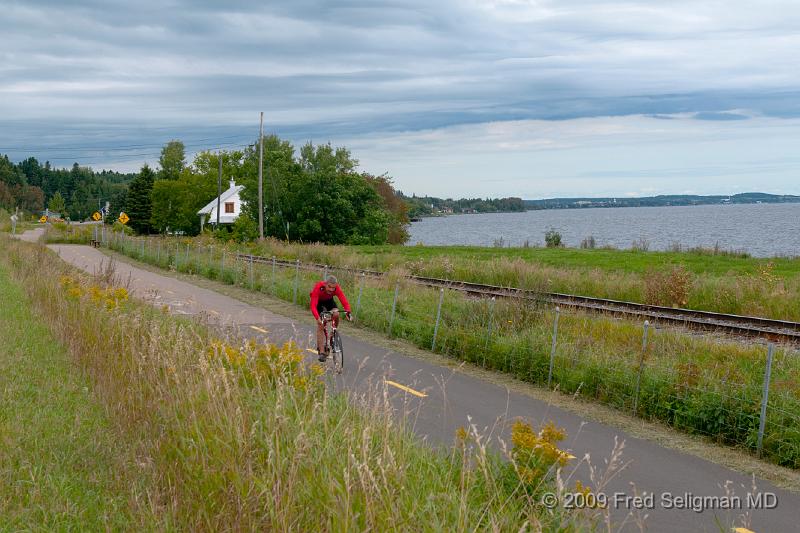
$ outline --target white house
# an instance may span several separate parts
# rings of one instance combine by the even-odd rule
[[[243,203],[240,197],[240,193],[245,187],[241,185],[236,185],[232,179],[229,188],[220,195],[219,199],[220,209],[219,224],[232,224],[238,217],[241,213]],[[205,223],[216,224],[217,220],[217,207],[218,201],[217,197],[197,212],[201,220],[201,232]]]

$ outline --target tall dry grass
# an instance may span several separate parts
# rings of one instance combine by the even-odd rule
[[[580,513],[544,509],[537,498],[543,490],[560,490],[555,477],[564,459],[551,432],[527,432],[527,440],[513,445],[505,457],[491,451],[483,437],[471,427],[458,435],[451,451],[435,451],[419,445],[408,430],[405,419],[395,416],[383,385],[357,399],[334,393],[315,369],[302,364],[299,350],[291,344],[280,347],[242,342],[235,336],[220,337],[206,326],[166,315],[163,311],[134,302],[107,268],[102,279],[86,277],[60,263],[53,254],[31,244],[2,242],[6,259],[52,331],[66,344],[81,369],[90,377],[96,395],[107,409],[115,429],[128,440],[136,458],[129,475],[132,480],[144,480],[132,499],[133,516],[157,517],[158,528],[196,531],[267,530],[464,530],[579,529],[607,521],[606,512],[596,509]],[[535,479],[516,475],[536,466],[541,475]],[[547,456],[537,453],[539,438],[549,443]],[[47,264],[48,276],[41,276],[40,267]]]

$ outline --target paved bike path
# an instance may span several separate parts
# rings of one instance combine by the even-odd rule
[[[628,515],[637,504],[632,497],[645,493],[654,495],[653,502],[643,500],[639,513],[648,515],[645,525],[649,531],[720,531],[715,515],[725,524],[742,514],[750,514],[750,529],[758,533],[799,531],[800,495],[778,488],[766,481],[756,479],[757,492],[776,494],[778,507],[770,509],[749,509],[746,494],[752,487],[752,478],[711,462],[631,436],[620,430],[595,422],[493,383],[384,348],[350,336],[346,326],[342,329],[345,352],[345,370],[339,381],[343,387],[361,393],[382,394],[384,379],[395,383],[385,389],[392,394],[394,405],[408,412],[416,434],[433,444],[452,444],[456,428],[473,423],[480,430],[490,434],[495,443],[500,436],[508,442],[509,422],[519,417],[538,424],[551,419],[566,429],[568,436],[565,446],[579,459],[589,453],[593,465],[603,471],[617,438],[625,442],[622,459],[627,465],[603,490],[612,502],[612,518],[627,531],[639,530]],[[134,295],[160,306],[167,305],[175,313],[197,316],[235,329],[244,336],[281,341],[293,338],[303,346],[313,346],[314,322],[299,322],[183,281],[118,262],[115,267],[120,278],[129,282]],[[687,495],[696,503],[698,497],[724,497],[726,481],[742,500],[743,509],[694,511],[683,504],[683,509],[667,508],[667,501],[675,502],[675,497]],[[50,245],[64,260],[89,272],[98,272],[109,257],[90,247],[75,245]],[[566,475],[589,483],[589,471],[583,462]],[[706,501],[710,506],[721,502]]]

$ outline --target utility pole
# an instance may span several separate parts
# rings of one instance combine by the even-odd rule
[[[259,238],[263,240],[264,238],[263,204],[263,114],[263,110],[260,114],[259,152],[258,184],[258,212],[259,234]]]
[[[218,180],[218,196],[217,200],[216,223],[216,230],[219,230],[220,219],[221,199],[221,194],[222,172],[222,154],[221,150],[218,154],[219,161]]]

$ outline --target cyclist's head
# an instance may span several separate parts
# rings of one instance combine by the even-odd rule
[[[332,275],[328,275],[325,281],[325,288],[328,293],[332,294],[335,292],[338,282],[337,278]]]

